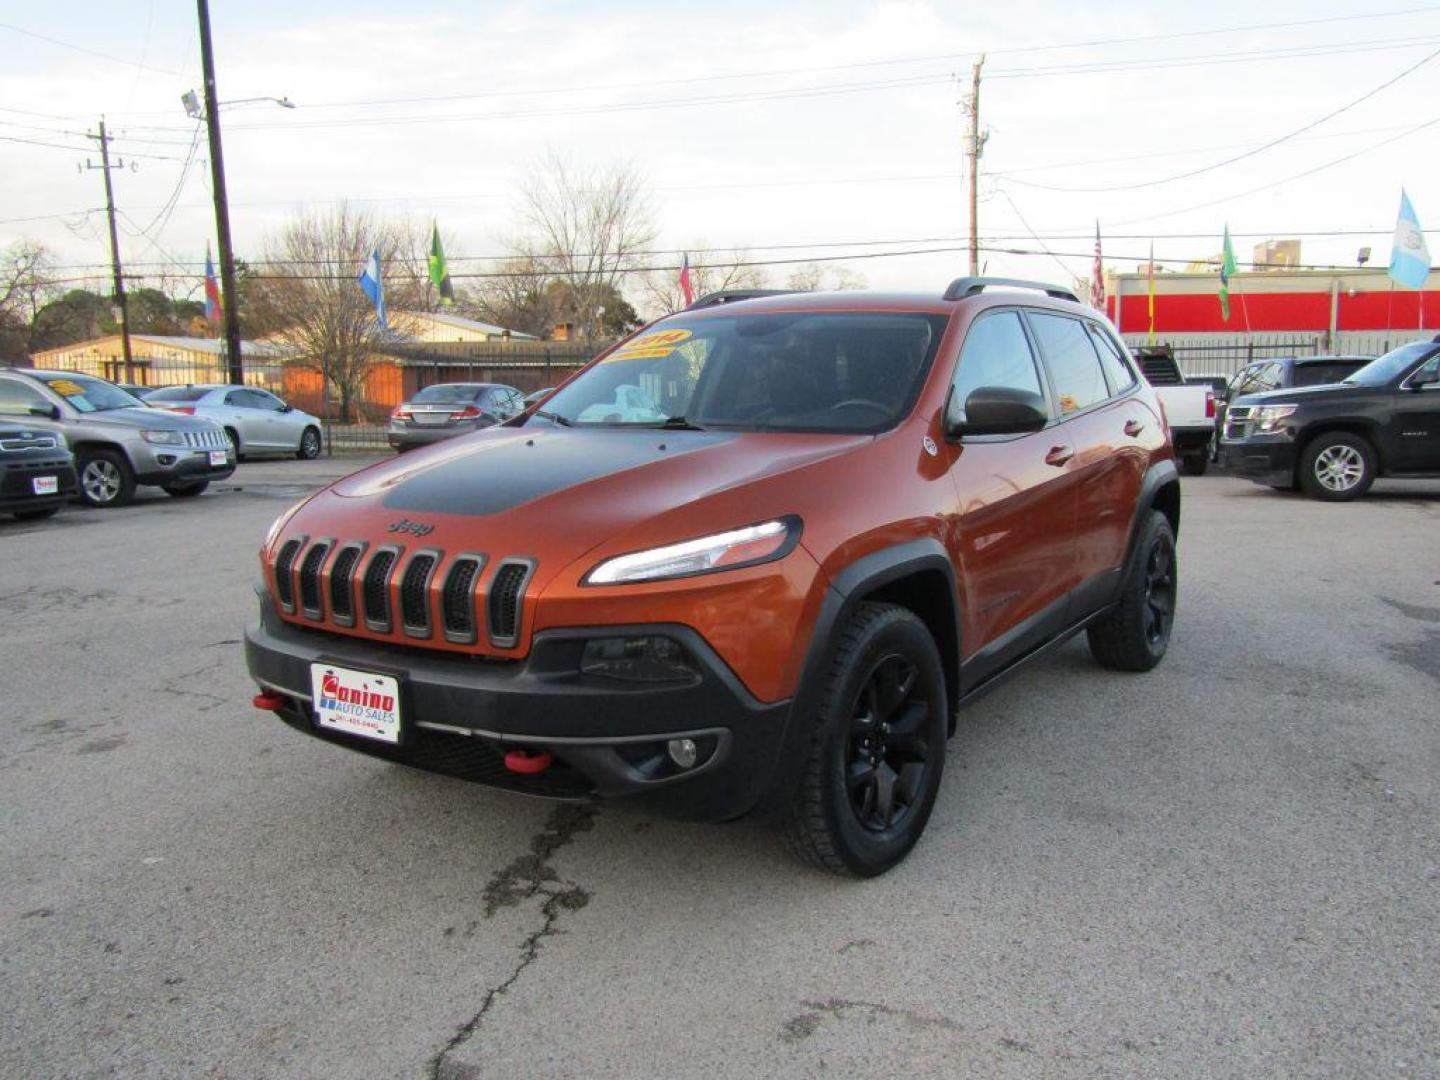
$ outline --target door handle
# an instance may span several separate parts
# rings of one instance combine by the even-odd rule
[[[1144,423],[1133,419],[1126,422],[1123,429],[1126,436],[1137,437],[1144,429]]]
[[[1074,449],[1068,446],[1057,446],[1051,448],[1045,458],[1046,464],[1058,467],[1064,466],[1074,455]]]

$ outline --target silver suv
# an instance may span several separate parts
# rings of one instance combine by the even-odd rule
[[[30,369],[4,369],[0,371],[0,416],[22,416],[30,428],[51,430],[64,435],[75,455],[81,499],[94,506],[120,506],[131,500],[138,484],[158,486],[174,497],[198,496],[212,482],[232,475],[237,461],[229,440],[220,426],[209,420],[153,409],[111,382],[74,372]]]

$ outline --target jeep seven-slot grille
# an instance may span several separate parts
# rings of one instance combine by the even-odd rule
[[[407,631],[428,636],[430,624],[428,596],[428,586],[431,573],[437,560],[436,555],[422,552],[412,557],[402,578],[400,595],[402,619]]]
[[[330,581],[330,607],[332,618],[345,625],[354,625],[354,601],[353,574],[362,552],[361,547],[349,546],[340,550],[331,572]]]
[[[431,638],[438,629],[446,641],[459,644],[477,643],[484,636],[490,645],[504,650],[516,647],[523,620],[524,593],[537,567],[533,559],[517,557],[499,559],[492,574],[488,555],[468,551],[447,559],[444,552],[429,547],[408,556],[401,546],[380,547],[366,561],[367,543],[328,538],[311,543],[303,534],[282,543],[274,565],[276,601],[287,614],[301,613],[310,620],[330,622],[339,627],[353,627],[362,622],[369,630],[385,634],[400,632],[412,638]]]
[[[293,611],[295,607],[294,589],[292,572],[296,558],[304,543],[303,536],[287,541],[280,550],[275,567],[275,580],[278,600],[285,611]]]
[[[494,577],[489,594],[489,634],[492,644],[503,647],[510,647],[515,643],[520,623],[521,605],[521,593],[532,568],[526,563],[508,561],[501,564]]]
[[[373,556],[365,575],[363,588],[366,620],[376,626],[388,629],[390,621],[389,592],[389,575],[398,557],[394,550],[380,550]]]
[[[479,558],[462,556],[453,563],[447,576],[442,595],[442,616],[444,630],[447,636],[464,641],[474,641],[476,634],[473,589],[483,562]]]
[[[321,542],[311,546],[301,563],[300,576],[300,599],[302,609],[307,616],[317,619],[322,617],[322,596],[320,571],[329,550],[329,544]]]

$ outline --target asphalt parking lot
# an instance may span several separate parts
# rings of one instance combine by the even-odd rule
[[[761,824],[681,825],[623,811],[536,802],[342,753],[255,711],[238,641],[252,612],[256,546],[272,519],[310,486],[352,461],[251,464],[198,500],[147,497],[118,512],[69,510],[49,522],[0,525],[0,867],[0,1074],[7,1076],[1027,1076],[1440,1076],[1440,482],[1384,483],[1357,504],[1325,505],[1219,475],[1185,479],[1179,616],[1168,659],[1147,677],[1104,672],[1077,639],[965,713],[929,832],[909,859],[885,878],[856,884],[800,867]]]

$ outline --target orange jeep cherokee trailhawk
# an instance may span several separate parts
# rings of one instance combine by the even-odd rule
[[[527,793],[565,798],[621,797],[687,816],[722,821],[761,808],[775,811],[799,852],[834,871],[873,875],[900,861],[920,836],[935,800],[957,709],[1016,667],[1084,628],[1101,664],[1135,672],[1153,667],[1167,650],[1175,604],[1180,487],[1161,407],[1108,324],[1061,288],[963,277],[940,295],[718,293],[654,324],[594,360],[533,410],[501,425],[368,468],[315,494],[277,520],[263,544],[259,620],[245,635],[249,669],[261,688],[255,702],[310,735],[392,760]]]

